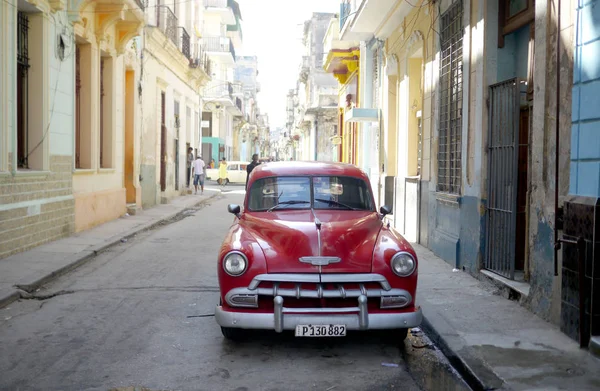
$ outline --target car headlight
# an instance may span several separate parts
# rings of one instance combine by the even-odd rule
[[[391,260],[390,265],[393,272],[397,275],[401,277],[406,277],[412,274],[416,268],[416,264],[415,260],[412,255],[406,252],[399,252],[394,255]]]
[[[240,252],[234,251],[226,255],[223,262],[223,266],[226,273],[232,276],[238,276],[244,273],[247,269],[248,263],[246,256]]]

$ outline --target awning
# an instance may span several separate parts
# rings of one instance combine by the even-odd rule
[[[370,108],[359,108],[355,107],[346,111],[344,116],[345,122],[379,122],[378,109]]]

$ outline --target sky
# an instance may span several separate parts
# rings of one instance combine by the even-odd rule
[[[285,126],[285,114],[286,95],[289,89],[294,88],[297,80],[301,56],[304,55],[302,41],[303,22],[311,18],[313,12],[328,12],[335,13],[339,12],[340,0],[238,0],[242,16],[243,46],[239,52],[236,47],[236,53],[243,55],[256,55],[258,59],[258,80],[261,85],[261,91],[258,96],[258,103],[262,113],[268,113],[271,128]]]

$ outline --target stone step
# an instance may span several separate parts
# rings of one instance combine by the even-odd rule
[[[134,203],[132,204],[128,204],[126,205],[127,211],[128,214],[132,216],[137,214],[138,211],[141,211],[141,207],[137,206],[138,205]]]

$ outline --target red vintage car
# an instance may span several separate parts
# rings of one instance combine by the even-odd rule
[[[384,206],[377,212],[369,180],[365,173],[355,166],[347,164],[316,162],[272,162],[257,166],[250,175],[243,207],[231,203],[227,210],[236,216],[220,248],[218,259],[218,275],[220,290],[220,300],[215,316],[225,338],[236,340],[244,336],[244,329],[293,330],[298,337],[345,336],[348,330],[385,330],[397,342],[404,341],[408,328],[419,326],[422,319],[422,309],[415,304],[417,284],[417,257],[411,245],[383,219],[391,210]]]

